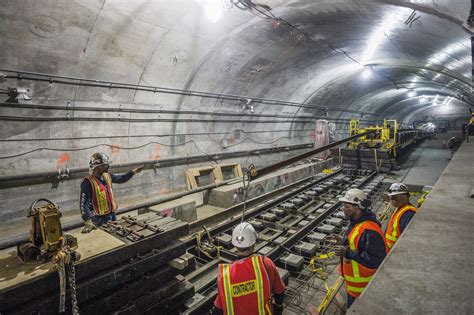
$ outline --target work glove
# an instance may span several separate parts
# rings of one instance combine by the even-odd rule
[[[143,165],[132,169],[132,174],[134,175],[138,173],[139,173],[144,169],[145,165]]]
[[[342,237],[339,235],[333,234],[326,237],[326,239],[327,241],[336,245],[341,245],[342,243]]]
[[[276,315],[282,315],[283,313],[283,306],[281,305],[279,305],[275,303],[273,303],[273,314]]]
[[[84,222],[84,227],[81,232],[82,233],[88,233],[97,228],[90,219]]]

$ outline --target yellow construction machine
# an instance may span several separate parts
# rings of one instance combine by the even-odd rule
[[[27,217],[31,217],[31,224],[29,242],[17,246],[18,256],[23,263],[34,261],[46,261],[50,259],[66,244],[72,250],[77,249],[77,239],[71,235],[63,233],[60,220],[61,212],[56,204],[47,199],[41,198],[32,203],[29,209]],[[38,202],[46,202],[46,204],[38,206]]]
[[[350,141],[348,148],[353,149],[366,148],[387,150],[391,152],[392,156],[396,157],[397,143],[397,135],[399,127],[396,120],[384,119],[383,125],[370,126],[363,128],[359,128],[359,120],[353,119],[350,121],[349,132],[351,137],[362,133],[373,132]]]

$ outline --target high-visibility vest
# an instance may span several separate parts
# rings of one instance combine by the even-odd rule
[[[272,314],[271,301],[271,290],[269,277],[262,256],[254,255],[243,260],[229,264],[220,264],[219,269],[218,284],[220,299],[223,304],[223,311],[225,315],[241,315],[256,314],[263,315]]]
[[[407,212],[407,211],[411,211],[415,212],[418,210],[413,205],[409,204],[399,208],[397,208],[392,215],[388,224],[385,236],[389,249],[391,249],[401,235],[400,224],[400,220],[403,214]]]
[[[348,294],[355,298],[357,298],[363,291],[375,273],[377,269],[368,268],[354,260],[344,258],[342,264],[339,265],[339,273],[344,276],[346,283],[346,289]],[[352,229],[348,235],[349,249],[352,251],[358,251],[358,244],[361,236],[365,230],[373,230],[379,234],[383,240],[383,234],[379,225],[372,221],[363,221],[363,222],[356,224]],[[388,252],[388,248],[384,241],[386,252]]]
[[[117,208],[114,197],[112,189],[112,181],[110,176],[107,172],[102,175],[106,182],[106,185],[104,186],[101,181],[94,176],[91,175],[85,178],[88,179],[91,184],[92,188],[92,204],[96,215],[101,216],[109,214],[110,212],[114,212]]]

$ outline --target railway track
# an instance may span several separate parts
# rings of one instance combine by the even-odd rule
[[[379,202],[383,189],[382,182],[384,175],[377,175],[374,171],[354,169],[338,169],[329,174],[321,173],[274,198],[247,210],[243,218],[252,224],[258,233],[258,241],[255,249],[256,253],[268,256],[275,261],[281,276],[288,285],[285,307],[297,313],[305,311],[301,306],[301,291],[309,289],[323,291],[322,287],[337,263],[333,255],[334,245],[327,240],[327,236],[332,234],[341,235],[348,222],[345,218],[341,208],[342,204],[338,200],[348,188],[361,188],[372,197],[373,202]],[[242,220],[241,216],[235,216],[209,229],[204,227],[191,238],[187,238],[186,243],[188,252],[195,255],[197,269],[184,277],[195,286],[195,296],[185,303],[186,307],[185,314],[204,314],[210,309],[217,294],[216,277],[219,263],[228,263],[240,258],[231,244],[232,228]],[[326,257],[319,260],[313,258]]]

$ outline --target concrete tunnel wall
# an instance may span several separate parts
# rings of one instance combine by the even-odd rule
[[[462,108],[472,101],[470,71],[465,70],[470,64],[469,37],[460,26],[467,16],[470,4],[466,1],[335,1],[263,1],[272,7],[272,12],[290,22],[292,27],[280,21],[264,19],[244,10],[221,10],[220,1],[102,1],[98,0],[56,1],[10,1],[0,8],[2,45],[0,52],[1,73],[16,75],[3,70],[23,71],[140,85],[236,95],[253,99],[254,113],[242,101],[125,89],[71,85],[7,78],[0,86],[2,90],[15,87],[30,88],[31,104],[57,106],[54,110],[0,106],[0,156],[5,157],[39,148],[52,148],[17,157],[0,159],[0,175],[11,175],[68,167],[86,167],[91,153],[105,151],[115,163],[130,162],[199,154],[250,150],[310,143],[315,118],[326,118],[337,124],[339,138],[347,134],[347,121],[357,117],[367,124],[379,121],[389,114],[406,123],[411,123],[420,95],[410,100],[406,95],[407,88],[421,89],[428,95],[456,96],[451,105]],[[47,184],[1,189],[0,219],[6,220],[24,216],[23,210],[36,198],[47,197],[57,202],[66,210],[78,208],[79,180],[64,181],[56,189]],[[119,200],[135,199],[185,188],[184,165],[141,173],[128,183],[114,188]],[[297,150],[290,152],[232,159],[245,166],[252,162],[259,167],[305,151]],[[122,109],[175,111],[171,113],[127,113]],[[111,112],[74,110],[75,107],[114,108]],[[411,25],[404,23],[414,10],[421,17]],[[257,97],[281,101],[272,104],[256,102]],[[369,68],[373,77],[366,81],[363,72]],[[156,119],[152,121],[131,122],[126,120]],[[380,41],[375,48],[372,44],[376,38]]]

